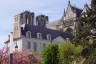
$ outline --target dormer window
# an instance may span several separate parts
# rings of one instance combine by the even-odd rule
[[[50,40],[51,42],[51,35],[49,33],[47,36],[47,40]]]
[[[31,38],[31,32],[29,31],[26,32],[26,37]]]
[[[38,39],[42,39],[42,34],[41,33],[37,33],[37,37]]]

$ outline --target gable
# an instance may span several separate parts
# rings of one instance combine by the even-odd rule
[[[70,19],[76,17],[76,12],[75,14],[70,4],[67,8],[65,15],[65,20]]]

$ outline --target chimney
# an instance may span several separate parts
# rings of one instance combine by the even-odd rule
[[[14,47],[13,36],[13,32],[11,32],[10,35],[10,53],[13,53],[14,49],[14,48],[13,45]]]
[[[8,40],[10,40],[10,35],[8,35]]]

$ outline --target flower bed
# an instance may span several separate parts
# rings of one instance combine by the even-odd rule
[[[33,55],[31,51],[27,50],[22,52],[16,51],[14,53],[10,54],[5,53],[5,54],[0,55],[0,64],[9,64],[11,60],[12,64],[39,64],[39,63],[41,60],[42,59],[38,57]]]

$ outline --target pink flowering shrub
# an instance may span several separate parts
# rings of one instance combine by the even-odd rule
[[[39,63],[41,60],[42,59],[38,57],[33,55],[31,51],[27,50],[26,50],[22,52],[16,51],[12,54],[12,59],[11,57],[12,64],[39,64]],[[9,64],[10,55],[8,55],[7,53],[5,54],[0,55],[0,63],[3,64]]]

